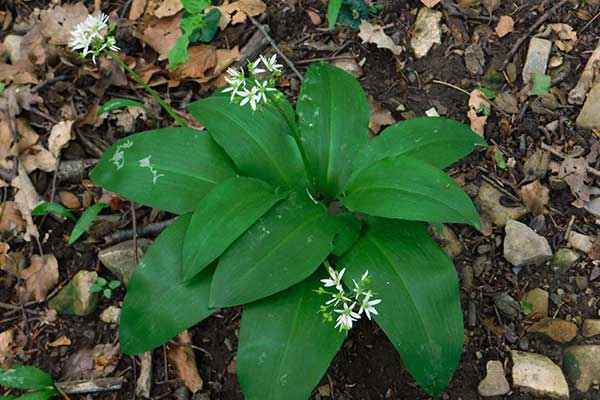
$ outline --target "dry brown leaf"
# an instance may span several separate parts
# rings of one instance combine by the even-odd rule
[[[154,49],[159,55],[158,61],[167,60],[169,51],[174,47],[177,39],[182,35],[180,27],[181,13],[174,16],[160,19],[154,17],[149,19],[143,32],[140,39]]]
[[[64,366],[64,377],[68,379],[91,379],[108,376],[114,371],[121,357],[119,345],[107,344],[99,344],[91,349],[83,349],[72,355],[66,362]]]
[[[37,192],[23,166],[19,164],[18,169],[18,175],[11,181],[11,185],[18,190],[14,198],[15,204],[21,215],[26,222],[26,228],[24,238],[26,241],[30,241],[32,237],[39,238],[39,233],[36,226],[33,222],[31,211],[39,204],[43,202],[43,201]]]
[[[39,169],[46,172],[51,172],[56,170],[57,164],[57,159],[46,149],[39,145],[34,145],[21,154],[19,157],[20,164],[24,167],[27,173],[29,173],[35,170]]]
[[[146,0],[133,0],[131,4],[128,19],[131,20],[136,20],[142,16],[145,10],[146,6]]]
[[[154,15],[159,18],[171,17],[179,12],[184,8],[181,0],[164,0],[160,6],[154,11]]]
[[[48,141],[48,148],[52,155],[58,157],[62,148],[72,139],[72,129],[73,121],[62,121],[52,127]]]
[[[224,79],[224,73],[229,66],[240,59],[240,53],[238,47],[236,46],[232,49],[217,49],[216,54],[217,62],[211,73],[207,78],[201,79],[195,79],[196,82],[201,83],[203,88],[207,90],[211,87],[219,87],[223,86],[227,83]]]
[[[58,282],[59,275],[58,268],[58,263],[54,255],[49,255],[41,256],[35,255],[31,257],[31,266],[22,271],[21,277],[25,282],[25,288],[20,288],[21,295],[26,302],[35,299],[38,303],[44,301],[49,291],[53,289]]]
[[[85,20],[89,15],[87,9],[82,2],[74,4],[66,4],[45,10],[41,11],[40,16],[40,25],[43,34],[50,38],[49,43],[56,45],[67,45],[71,39],[71,32],[77,25]]]
[[[261,0],[241,0],[231,3],[227,0],[225,0],[223,4],[217,7],[221,13],[219,24],[220,29],[223,30],[231,23],[233,25],[240,23],[245,22],[248,16],[258,16],[266,11],[266,4]]]
[[[470,94],[469,103],[468,101],[469,109],[467,116],[470,121],[470,128],[482,137],[484,137],[485,127],[488,115],[478,115],[477,110],[484,108],[490,109],[491,105],[487,98],[480,90],[474,89]]]
[[[30,110],[32,105],[42,103],[43,99],[38,95],[31,92],[31,87],[12,85],[7,88],[4,91],[0,96],[0,121],[4,119],[13,119],[20,113],[22,109]],[[2,73],[2,67],[0,63],[0,76]]]
[[[496,34],[501,38],[505,36],[509,33],[514,32],[514,20],[513,18],[509,16],[504,15],[499,18],[499,21],[495,29]]]
[[[34,84],[38,82],[36,75],[29,63],[21,63],[12,65],[10,64],[0,63],[0,81],[7,83],[13,82],[17,84]]]
[[[574,47],[577,41],[577,33],[570,25],[562,23],[555,23],[553,24],[549,24],[549,28],[558,35],[559,39],[561,39],[556,41],[557,47],[563,51],[570,52]]]
[[[20,212],[16,207],[14,201],[6,201],[0,205],[0,231],[3,235],[7,235],[11,233],[20,233],[24,231],[26,226],[26,222],[23,219]]]
[[[60,337],[54,341],[48,343],[48,347],[55,348],[53,347],[69,346],[72,344],[71,340],[66,336],[62,336]]]
[[[59,197],[62,204],[66,207],[70,209],[77,209],[81,207],[81,203],[78,197],[74,194],[70,192],[66,191],[60,191],[59,193]]]
[[[393,117],[390,111],[386,109],[378,102],[371,96],[369,94],[368,100],[370,112],[370,116],[369,129],[375,134],[379,133],[383,125],[384,126],[393,124],[397,121]]]
[[[206,71],[210,73],[217,63],[217,55],[215,47],[211,45],[195,45],[188,48],[189,58],[185,63],[173,71],[172,72],[172,79],[181,80],[188,78],[199,79],[207,79]],[[208,79],[213,78],[210,75]]]
[[[570,156],[565,158],[558,168],[558,178],[563,180],[567,183],[576,199],[572,204],[574,206],[578,208],[583,208],[590,199],[591,193],[590,189],[585,182],[587,175],[587,168],[589,165],[586,159],[582,157],[575,158]]]
[[[425,5],[426,7],[431,8],[432,8],[440,2],[442,0],[421,0],[421,3]]]
[[[402,46],[396,45],[388,35],[386,35],[381,26],[372,24],[366,20],[363,20],[360,25],[359,37],[360,37],[363,43],[371,43],[376,44],[378,48],[382,48],[389,49],[393,54],[397,55],[401,54],[403,50]]]
[[[0,333],[0,368],[9,368],[8,362],[14,357],[13,351],[14,343],[14,329],[9,329]]]
[[[549,202],[549,189],[537,180],[521,187],[519,191],[519,195],[528,210],[535,216],[539,215],[546,212],[546,207]]]
[[[523,182],[524,183],[530,182],[535,180],[544,178],[547,172],[549,166],[550,160],[550,154],[539,149],[531,156],[527,159],[525,163],[523,168],[523,172],[525,175]]]
[[[203,386],[203,381],[199,374],[194,353],[192,349],[188,345],[192,343],[192,339],[190,334],[188,331],[184,331],[179,334],[175,341],[180,345],[175,345],[169,348],[167,354],[169,362],[173,368],[178,379],[180,379],[193,394],[201,390]]]

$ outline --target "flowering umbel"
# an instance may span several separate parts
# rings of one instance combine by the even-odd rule
[[[80,52],[82,58],[86,58],[91,53],[93,62],[96,63],[96,57],[107,49],[114,51],[120,51],[116,44],[116,39],[111,34],[115,27],[108,24],[108,15],[103,13],[98,16],[91,15],[84,21],[76,26],[71,33],[71,39],[69,46],[72,50]]]
[[[334,315],[336,315],[336,321],[335,328],[341,330],[350,330],[355,322],[360,319],[363,312],[370,321],[372,315],[379,315],[375,308],[382,300],[373,298],[374,294],[368,287],[370,284],[370,280],[368,271],[364,272],[359,282],[353,280],[354,288],[348,292],[343,288],[342,278],[346,271],[345,267],[338,272],[327,263],[325,263],[330,277],[322,280],[323,286],[315,292],[331,296],[320,308],[320,312],[326,321],[333,322]],[[336,292],[330,292],[333,288]]]

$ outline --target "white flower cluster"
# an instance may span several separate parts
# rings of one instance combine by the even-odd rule
[[[342,282],[342,278],[346,269],[344,268],[338,272],[327,264],[327,267],[330,278],[320,280],[324,287],[318,288],[317,293],[322,294],[326,294],[331,296],[320,309],[321,313],[326,320],[333,322],[333,315],[330,309],[337,315],[335,327],[341,331],[351,329],[354,322],[360,319],[363,312],[370,321],[372,315],[378,315],[375,306],[381,303],[381,299],[373,299],[374,293],[368,289],[370,281],[368,271],[365,271],[358,283],[353,279],[354,287],[349,294],[345,291]],[[325,288],[335,288],[336,292],[331,292]],[[358,311],[354,310],[358,307]]]
[[[82,59],[92,54],[93,63],[96,63],[96,57],[103,51],[107,49],[114,51],[120,51],[116,44],[116,40],[113,36],[109,34],[112,28],[108,23],[109,16],[103,13],[98,16],[91,15],[84,21],[76,26],[71,33],[71,40],[68,46],[75,51],[80,51]]]
[[[236,96],[240,98],[240,107],[249,104],[253,111],[256,111],[258,106],[262,103],[267,103],[267,92],[275,91],[274,84],[276,83],[274,78],[280,76],[282,72],[282,65],[277,63],[276,54],[268,59],[262,55],[258,59],[253,62],[249,62],[247,66],[249,77],[246,77],[243,68],[239,70],[228,68],[226,80],[229,86],[222,91],[225,93],[231,92],[230,101],[233,102],[236,98]]]

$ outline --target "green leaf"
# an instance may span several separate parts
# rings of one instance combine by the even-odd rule
[[[531,95],[541,96],[548,93],[551,87],[551,76],[539,73],[535,73],[531,75],[532,87],[529,93]]]
[[[236,177],[223,182],[217,186],[202,199],[193,215],[184,239],[183,252],[183,265],[184,279],[190,279],[204,269],[220,255],[242,234],[276,203],[286,197],[287,193],[280,193],[275,189],[264,182],[254,178]]]
[[[6,85],[5,84],[0,82],[0,93],[1,95],[4,91],[6,87]]]
[[[479,85],[476,89],[482,93],[483,93],[485,97],[489,100],[492,100],[497,97],[497,93],[494,91],[490,89],[480,86]]]
[[[357,280],[368,269],[371,279],[371,289],[382,301],[377,307],[378,315],[374,318],[400,354],[402,361],[419,385],[434,397],[440,396],[448,384],[458,364],[461,355],[463,342],[463,319],[460,305],[459,286],[457,275],[451,260],[432,240],[423,223],[377,219],[367,219],[367,232],[346,256],[339,261],[337,265],[346,267],[347,271],[343,278],[346,285],[353,287],[353,279]]]
[[[368,19],[370,10],[366,4],[364,0],[343,0],[341,9],[338,18],[338,23],[342,25],[348,26],[356,30],[358,30],[360,26],[361,20]]]
[[[398,156],[378,161],[366,168],[359,171],[352,176],[342,202],[350,211],[357,211],[381,217],[433,222],[460,223],[470,224],[476,228],[480,229],[480,219],[478,213],[469,197],[455,181],[446,175],[440,170],[426,163],[409,157]]]
[[[108,204],[102,203],[97,203],[85,210],[75,225],[71,233],[68,243],[69,246],[73,244],[87,229],[101,210],[108,206]]]
[[[189,35],[183,34],[182,36],[178,37],[173,48],[169,51],[168,56],[169,67],[173,70],[186,62],[189,58],[188,48],[189,42]]]
[[[212,137],[227,153],[235,164],[240,174],[261,179],[276,186],[281,185],[288,187],[301,186],[306,179],[301,157],[295,142],[291,136],[291,129],[284,115],[274,105],[269,104],[261,111],[253,112],[249,106],[241,106],[236,103],[231,103],[229,96],[219,93],[208,98],[199,100],[189,105],[188,109],[195,119],[205,126]]]
[[[392,126],[387,128],[375,138],[370,140],[366,146],[357,154],[356,169],[362,168],[376,161],[389,157],[401,155],[408,156],[429,163],[438,168],[443,169],[470,153],[478,146],[487,147],[485,140],[475,133],[466,125],[453,120],[441,117],[424,117],[401,121]]]
[[[211,41],[214,37],[218,29],[221,13],[218,8],[214,8],[207,12],[204,16],[204,27],[195,29],[190,35],[190,42],[195,43],[199,42],[203,42],[207,43]]]
[[[343,213],[345,214],[340,214],[333,217],[336,221],[338,225],[338,231],[333,243],[334,243],[334,247],[333,254],[337,256],[341,256],[349,250],[359,238],[361,230],[362,223],[350,213]]]
[[[121,286],[121,282],[117,280],[111,280],[108,285],[110,289],[115,289]]]
[[[210,304],[215,307],[223,307],[243,304],[266,297],[287,288],[311,275],[333,249],[332,241],[336,232],[336,225],[321,204],[316,204],[303,192],[293,192],[287,199],[277,204],[229,247],[227,251],[221,256],[211,285]]]
[[[17,399],[17,396],[15,395],[6,395],[4,396],[0,396],[0,400],[12,400]]]
[[[347,333],[336,330],[333,323],[326,322],[318,312],[324,298],[313,291],[321,285],[318,279],[319,273],[314,275],[285,291],[265,299],[248,304],[244,308],[240,329],[240,337],[237,356],[238,378],[246,399],[275,400],[306,400],[325,372],[344,340]]]
[[[126,108],[130,106],[137,107],[144,109],[148,114],[151,114],[144,104],[138,101],[132,100],[130,99],[116,98],[108,101],[101,106],[97,113],[98,117],[99,116],[105,113],[108,113],[114,110]]]
[[[211,5],[211,1],[209,0],[182,0],[182,4],[187,12],[193,14],[202,13],[205,9]]]
[[[91,173],[92,180],[106,189],[144,205],[179,214],[195,210],[198,203],[213,186],[226,179],[236,175],[235,168],[223,151],[211,138],[207,133],[187,128],[165,128],[131,135],[115,143],[104,155]],[[152,168],[142,167],[140,163],[147,160]]]
[[[57,214],[70,219],[76,222],[77,220],[73,213],[66,208],[61,205],[57,203],[51,202],[46,202],[40,204],[33,209],[31,213],[32,216],[40,216],[52,213]]]
[[[43,371],[35,367],[27,366],[14,366],[13,368],[8,370],[0,368],[0,385],[10,388],[23,389],[42,389],[54,387],[54,384],[50,376]]]
[[[129,284],[123,306],[120,322],[120,340],[122,351],[126,354],[139,354],[153,349],[168,341],[179,333],[211,315],[215,310],[208,308],[209,291],[214,268],[207,268],[191,280],[184,281],[182,275],[182,258],[184,237],[192,214],[186,214],[165,230],[148,249],[136,269]]]
[[[328,24],[329,30],[332,31],[338,18],[338,15],[340,11],[342,4],[342,0],[329,0],[328,3],[328,8],[327,12]]]
[[[17,400],[47,400],[60,395],[58,391],[54,389],[44,389],[42,390],[36,391],[23,394],[15,399]]]
[[[368,141],[369,110],[366,96],[358,81],[350,74],[334,66],[324,63],[313,63],[306,74],[296,106],[301,140],[313,175],[316,179],[317,188],[330,197],[334,197],[342,191],[352,171],[352,164],[359,151]]]
[[[107,280],[106,279],[102,277],[98,277],[95,283],[100,286],[103,287],[107,284]]]
[[[112,290],[109,288],[107,288],[103,290],[103,294],[106,299],[110,299],[112,296]]]
[[[90,286],[89,291],[93,293],[98,293],[102,291],[104,287],[99,285],[95,283]]]

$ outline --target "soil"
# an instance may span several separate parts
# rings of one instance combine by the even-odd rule
[[[389,109],[397,120],[404,119],[397,107],[401,104],[419,116],[433,106],[446,117],[466,121],[468,96],[458,90],[432,81],[442,81],[468,90],[482,84],[482,76],[474,76],[466,69],[461,51],[471,42],[475,32],[490,39],[485,41],[486,67],[501,64],[512,45],[552,2],[537,0],[504,2],[493,16],[512,15],[518,22],[516,32],[501,39],[492,36],[495,23],[488,24],[482,19],[445,18],[462,29],[464,44],[457,43],[457,35],[443,34],[443,44],[435,47],[424,59],[414,61],[408,48],[397,58],[386,50],[362,43],[354,31],[340,27],[333,32],[313,25],[306,10],[316,11],[324,20],[326,6],[320,1],[267,1],[270,10],[263,22],[270,27],[273,38],[303,73],[307,69],[307,60],[331,57],[332,51],[318,51],[307,44],[331,42],[364,62],[361,82],[366,92]],[[527,289],[542,287],[552,294],[559,289],[578,295],[576,300],[551,307],[558,317],[598,318],[597,306],[588,306],[590,297],[575,286],[572,274],[556,274],[546,267],[528,267],[520,271],[514,269],[502,256],[503,229],[496,227],[490,235],[484,236],[468,227],[455,226],[464,251],[454,260],[462,283],[461,297],[465,322],[465,346],[460,364],[443,398],[468,400],[479,399],[476,387],[485,374],[485,364],[488,359],[510,360],[510,349],[521,349],[547,355],[561,366],[562,347],[543,339],[525,334],[527,323],[524,316],[511,319],[499,314],[491,297],[496,293],[506,293],[519,300]],[[392,399],[414,400],[429,399],[404,369],[400,358],[382,331],[373,323],[362,320],[350,334],[319,385],[328,385],[332,389],[331,398],[359,400]],[[568,121],[574,121],[580,108],[564,106],[549,114],[537,114],[529,106],[506,127],[496,112],[488,120],[486,139],[500,148],[507,159],[514,158],[517,167],[502,171],[485,152],[475,153],[448,170],[452,176],[462,176],[467,184],[480,184],[484,176],[502,184],[513,194],[523,178],[522,163],[541,141],[551,139],[552,145],[577,144],[587,151],[596,139],[591,132],[578,129]],[[38,366],[57,378],[61,378],[66,358],[80,349],[118,341],[118,328],[99,321],[98,314],[110,305],[120,305],[126,289],[118,288],[110,300],[102,299],[95,313],[86,317],[59,317],[55,323],[36,329],[37,335],[20,355],[21,361]],[[205,383],[202,395],[193,399],[243,399],[235,373],[235,353],[242,309],[235,308],[220,312],[190,329],[196,348],[197,364]],[[40,229],[42,237],[49,236],[42,246],[44,254],[55,254],[59,263],[62,288],[79,269],[94,270],[114,279],[97,259],[98,248],[105,246],[94,240],[79,241],[74,247],[66,247],[64,238],[72,229],[72,222],[59,223],[48,217]],[[573,229],[595,236],[593,216],[572,206],[573,196],[568,189],[552,193],[552,209],[546,217],[545,237],[549,238],[554,251],[564,243],[563,236],[571,216],[577,216]],[[416,10],[422,6],[418,0],[387,0],[377,20],[397,43],[409,43]],[[560,89],[573,88],[587,57],[586,52],[593,49],[600,33],[600,23],[594,23],[581,35],[576,50],[565,56],[573,65],[566,78],[555,85]],[[176,398],[174,392],[181,385],[175,380],[173,371],[165,365],[164,348],[154,350],[153,398]],[[119,392],[91,395],[87,399],[133,399],[136,376],[139,366],[135,358],[123,356],[113,374],[125,378],[125,385]],[[187,83],[168,93],[176,108],[183,109],[188,101],[208,95],[194,83]],[[106,122],[102,129],[83,133],[102,149],[126,133]],[[549,22],[568,23],[578,32],[587,24],[565,6],[550,18]],[[478,257],[484,257],[488,266],[469,289],[464,284],[464,271]],[[72,159],[94,157],[85,143],[77,138],[65,152]],[[89,98],[77,98],[82,109],[128,91],[120,88],[107,91],[101,99],[89,92]],[[0,332],[14,326],[23,327],[20,312],[0,313]],[[39,193],[49,195],[53,174],[37,173],[32,176]],[[120,40],[129,54],[141,55],[144,51],[138,41],[119,30]],[[229,32],[227,40],[243,43],[255,29],[250,23]],[[154,215],[147,209],[138,209],[138,226],[170,217],[165,214]],[[68,336],[73,344],[57,349],[47,349],[44,344],[63,335]],[[130,228],[128,205],[116,205],[114,212],[122,211],[119,229]],[[1,287],[0,302],[17,304],[15,290]],[[556,120],[562,121],[560,129],[546,137],[538,128]],[[56,181],[56,190],[82,191],[82,184]],[[600,399],[599,390],[583,394],[572,389],[571,399]],[[298,82],[289,74],[290,84],[285,90],[293,99],[298,93]],[[24,254],[35,254],[32,243],[10,245]],[[90,88],[98,84],[88,76],[76,79],[77,86]],[[105,2],[105,11],[125,12],[121,2]],[[45,100],[59,95],[51,84],[39,92]],[[19,0],[7,6],[15,14],[22,14],[27,9]],[[517,71],[521,70],[526,50],[524,44],[515,57]],[[470,302],[475,306],[476,324],[468,325]],[[600,344],[600,339],[584,339],[579,335],[572,344],[589,343]],[[28,7],[48,8],[45,1],[30,1]],[[529,399],[528,395],[512,392],[506,399]],[[496,335],[486,323],[502,327],[504,334]],[[39,116],[25,113],[32,121],[44,124]],[[41,311],[45,308],[41,305],[27,308],[33,311]],[[38,314],[30,313],[29,322],[33,324]],[[325,398],[315,389],[314,399]],[[591,16],[599,7],[588,6]],[[155,87],[166,95],[166,86]],[[597,294],[599,283],[590,284]],[[592,260],[584,259],[590,270]],[[145,129],[138,121],[137,131]],[[530,223],[530,215],[522,221]],[[482,9],[480,16],[488,16]]]

